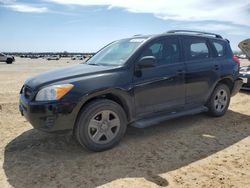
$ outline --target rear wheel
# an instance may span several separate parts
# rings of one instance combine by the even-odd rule
[[[208,102],[207,108],[208,106],[210,115],[217,117],[223,116],[226,112],[229,106],[230,102],[230,91],[227,85],[223,84],[219,84],[215,89],[212,94]]]
[[[76,124],[75,135],[77,139],[80,144],[85,146],[89,149],[95,151],[101,151],[109,149],[116,145],[121,139],[124,135],[126,130],[127,122],[126,116],[124,111],[120,105],[110,100],[104,99],[100,99],[102,100],[97,100],[90,103],[81,111],[78,120]]]

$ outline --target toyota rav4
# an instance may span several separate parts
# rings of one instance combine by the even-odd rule
[[[230,102],[230,98],[238,92],[242,85],[242,81],[239,77],[239,61],[233,54],[228,41],[217,34],[193,31],[175,30],[163,34],[146,36],[137,35],[133,37],[112,42],[103,48],[84,64],[80,64],[44,73],[34,77],[26,81],[20,92],[20,103],[19,108],[21,112],[34,127],[43,131],[52,132],[64,130],[71,130],[80,144],[91,150],[98,151],[109,149],[118,143],[124,135],[128,125],[143,128],[172,118],[206,112],[213,116],[218,117],[225,114]]]

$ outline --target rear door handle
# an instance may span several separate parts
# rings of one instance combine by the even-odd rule
[[[219,70],[219,65],[217,64],[214,65],[215,69],[215,70]]]

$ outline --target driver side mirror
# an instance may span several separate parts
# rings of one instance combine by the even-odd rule
[[[156,65],[156,58],[153,56],[145,56],[141,58],[138,62],[138,67],[141,68],[146,68],[155,67]]]

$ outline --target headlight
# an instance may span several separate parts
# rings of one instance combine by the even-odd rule
[[[61,98],[70,91],[73,87],[73,85],[71,84],[64,84],[62,85],[55,85],[44,88],[39,91],[36,96],[36,101],[44,101],[59,100]]]

